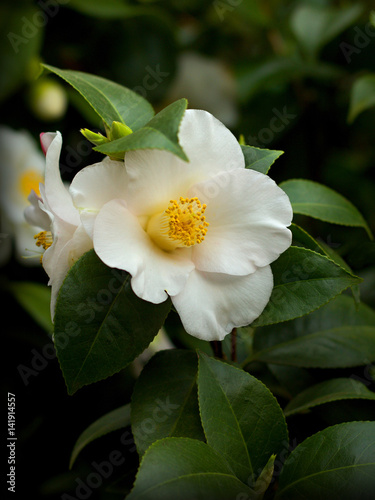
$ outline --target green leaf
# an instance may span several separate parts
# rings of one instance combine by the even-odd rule
[[[304,411],[316,406],[335,401],[346,399],[370,399],[375,400],[375,394],[368,389],[363,383],[351,378],[337,378],[325,381],[308,388],[300,393],[288,403],[284,410],[285,415],[287,416]]]
[[[95,440],[109,433],[128,426],[130,425],[130,403],[108,413],[97,420],[84,430],[75,443],[70,460],[69,468],[71,468],[80,452],[90,443]]]
[[[125,137],[94,148],[97,151],[110,156],[114,154],[119,155],[131,150],[148,149],[156,149],[168,151],[176,155],[185,161],[189,160],[178,142],[178,133],[181,121],[185,112],[187,105],[186,99],[180,99],[165,108],[155,116],[139,130]]]
[[[293,236],[293,244],[297,246],[302,246],[327,256],[332,260],[338,265],[347,271],[348,273],[353,274],[353,272],[349,265],[344,260],[335,250],[328,245],[322,241],[318,241],[316,240],[302,228],[295,224],[291,224],[291,229]],[[353,296],[357,303],[361,302],[360,301],[360,296],[359,285],[353,285],[351,288]]]
[[[103,120],[109,128],[113,121],[123,122],[134,131],[142,127],[153,117],[154,113],[152,106],[142,97],[133,91],[125,87],[104,78],[89,74],[77,71],[59,69],[43,63],[43,67],[59,76],[67,82],[80,93]]]
[[[375,312],[368,306],[362,303],[357,307],[349,295],[340,295],[321,308],[303,317],[291,321],[276,325],[267,326],[256,330],[253,342],[254,351],[260,351],[277,345],[278,344],[299,338],[308,335],[332,329],[353,326],[375,326]]]
[[[4,99],[11,94],[18,90],[28,77],[33,79],[33,67],[36,63],[42,43],[43,31],[43,27],[37,26],[30,21],[40,10],[36,6],[28,5],[23,6],[18,3],[14,3],[10,6],[2,4],[0,7],[0,35],[2,42],[0,48],[0,101]],[[23,33],[27,33],[27,38]]]
[[[9,289],[16,299],[35,321],[38,324],[49,334],[53,332],[53,325],[51,319],[50,305],[51,299],[51,292],[49,287],[38,283],[28,282],[17,282],[15,281],[9,284]]]
[[[253,322],[252,326],[263,326],[293,319],[309,313],[320,307],[349,287],[362,281],[361,279],[351,274],[323,255],[301,247],[292,246],[285,252],[271,265],[274,278],[274,286],[270,300],[263,312],[258,319]]]
[[[148,346],[160,329],[171,307],[170,299],[156,305],[139,299],[131,289],[130,274],[106,267],[92,249],[85,254],[72,266],[60,290],[56,306],[54,339],[57,354],[69,393],[73,393],[83,386],[103,379],[119,371],[132,361]]]
[[[375,360],[375,326],[344,326],[336,329],[325,330],[289,341],[281,343],[273,347],[258,352],[253,355],[252,360],[255,360],[278,364],[309,368],[339,368],[359,366],[366,364]]]
[[[342,69],[337,66],[319,61],[320,63],[304,61],[299,57],[283,55],[262,59],[251,63],[247,62],[243,67],[237,70],[237,79],[239,99],[243,102],[253,99],[256,95],[287,84],[291,81],[307,77],[319,80],[331,80],[343,75]]]
[[[351,123],[355,120],[358,115],[369,108],[375,106],[375,74],[371,74],[360,77],[356,80],[351,90],[350,103],[348,117],[348,122]]]
[[[145,367],[136,383],[132,397],[131,412],[132,430],[138,453],[142,455],[153,442],[159,439],[167,437],[187,437],[204,440],[204,436],[199,415],[196,380],[197,376],[198,362],[196,352],[184,350],[166,350],[156,354]]]
[[[358,4],[346,7],[335,7],[307,5],[298,5],[293,12],[290,22],[291,28],[302,50],[307,57],[311,59],[315,58],[322,47],[332,40],[356,21],[362,13],[363,9],[362,5]]]
[[[270,455],[279,453],[289,441],[284,417],[282,411],[273,395],[259,380],[244,371],[201,353],[199,354],[198,393],[202,423],[208,444],[225,458],[239,479],[248,484],[253,484],[268,462]]]
[[[310,499],[352,500],[357,499],[372,500],[375,489],[375,422],[351,422],[329,427],[305,440],[293,451],[286,461],[280,477],[279,487],[276,497],[278,499],[293,500]]]
[[[245,168],[253,169],[266,175],[273,164],[284,152],[282,151],[271,150],[258,148],[253,146],[241,145],[242,150],[245,158]]]
[[[365,229],[372,240],[371,231],[363,217],[353,204],[345,198],[328,187],[312,181],[301,179],[293,179],[281,183],[280,186],[288,195],[291,202],[294,213],[305,215],[331,223],[348,226],[361,227]]]
[[[209,500],[222,500],[237,499],[255,500],[256,496],[253,491],[237,479],[224,459],[206,444],[200,441],[188,438],[166,438],[154,443],[146,452],[142,460],[136,479],[134,487],[127,500]]]

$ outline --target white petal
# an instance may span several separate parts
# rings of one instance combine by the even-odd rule
[[[39,227],[44,230],[49,230],[50,228],[51,220],[47,213],[43,210],[40,207],[41,198],[32,190],[28,198],[30,204],[24,211],[24,215],[27,223],[33,226]]]
[[[127,175],[123,162],[112,160],[106,157],[103,161],[83,168],[74,178],[69,189],[71,195],[75,206],[80,212],[81,220],[88,234],[92,237],[95,219],[97,214],[104,204],[113,199],[120,198],[125,198],[126,194],[127,180]]]
[[[287,228],[291,223],[293,214],[289,198],[268,176],[252,170],[239,169],[226,173],[220,174],[207,181],[195,186],[189,191],[188,196],[197,196],[202,202],[207,204],[205,215],[209,226],[203,243],[193,246],[193,260],[198,270],[210,272],[221,272],[236,275],[244,275],[254,272],[257,268],[268,265],[291,245],[291,232]]]
[[[46,155],[45,191],[46,199],[51,210],[63,220],[69,223],[77,226],[80,223],[79,214],[73,204],[71,197],[64,184],[60,176],[59,161],[62,144],[62,138],[60,133],[56,132],[55,134],[49,133],[43,135],[43,140],[50,142]]]
[[[125,154],[125,164],[129,177],[129,194],[127,198],[127,203],[132,212],[138,214],[149,214],[166,210],[170,199],[177,199],[181,196],[185,197],[189,188],[194,184],[211,177],[221,172],[244,168],[244,158],[241,148],[233,134],[219,121],[208,112],[200,110],[186,110],[180,127],[179,136],[180,143],[189,159],[188,163],[181,160],[173,154],[163,151],[154,150],[134,151]]]
[[[67,226],[60,223],[58,234],[52,246],[46,250],[42,260],[43,266],[50,278],[49,283],[52,288],[51,293],[51,302],[50,306],[52,320],[54,316],[57,297],[61,286],[69,270],[76,260],[93,247],[91,240],[82,226],[78,226],[75,230],[73,226]],[[73,234],[70,233],[73,229]]]
[[[191,252],[187,249],[178,249],[173,252],[165,252],[155,245],[141,226],[137,218],[129,211],[121,200],[113,200],[105,205],[99,213],[96,219],[94,229],[94,249],[102,261],[109,266],[121,269],[130,273],[132,277],[131,282],[133,290],[138,297],[153,303],[161,303],[167,299],[167,294],[173,295],[179,293],[185,285],[188,275],[194,267],[190,258]]]
[[[205,273],[195,270],[190,274],[187,284],[181,293],[171,298],[186,331],[193,336],[207,341],[216,340],[221,340],[236,327],[246,326],[255,320],[261,313],[268,302],[273,288],[273,278],[270,266],[266,266],[247,276],[232,276],[224,274],[210,273]]]

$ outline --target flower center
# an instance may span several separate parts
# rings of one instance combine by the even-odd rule
[[[170,204],[166,210],[151,217],[147,226],[147,232],[149,235],[159,247],[165,250],[171,250],[184,246],[189,247],[202,242],[206,234],[209,224],[205,219],[204,213],[206,209],[206,205],[201,203],[197,197],[191,198],[186,198],[180,197],[179,201],[174,200],[170,200]]]
[[[49,231],[42,231],[37,234],[33,238],[37,240],[36,243],[37,246],[40,247],[42,246],[44,250],[48,249],[52,244],[53,242],[52,233]]]
[[[22,174],[19,179],[19,187],[22,194],[26,199],[33,189],[39,197],[40,195],[39,184],[44,182],[42,175],[37,171],[32,169],[28,169]]]

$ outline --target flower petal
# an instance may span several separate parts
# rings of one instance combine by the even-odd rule
[[[75,227],[67,224],[55,218],[54,221],[55,238],[52,246],[45,251],[42,262],[45,269],[50,279],[48,284],[52,287],[51,294],[51,302],[50,307],[52,320],[54,316],[57,297],[61,286],[70,268],[78,258],[93,247],[92,241],[88,236],[82,226]]]
[[[40,197],[32,190],[28,198],[30,204],[24,211],[24,215],[27,223],[33,226],[39,227],[44,230],[49,230],[51,222],[50,218],[46,212],[40,208],[40,202],[42,201]]]
[[[46,155],[45,191],[46,200],[52,212],[59,216],[63,220],[76,226],[80,224],[79,214],[73,204],[71,197],[64,184],[61,178],[59,166],[59,161],[62,144],[62,138],[60,132],[54,133],[44,133],[42,140],[44,145],[48,147]]]
[[[235,137],[224,125],[208,112],[200,110],[187,110],[181,123],[179,134],[179,141],[189,159],[188,163],[181,160],[171,153],[155,150],[132,151],[125,154],[125,164],[129,177],[129,193],[127,199],[128,206],[136,215],[155,213],[165,210],[170,199],[177,199],[181,196],[186,196],[187,190],[193,185],[217,174],[235,169],[243,169],[245,165],[242,151]]]
[[[267,266],[291,245],[291,232],[286,226],[290,226],[293,214],[289,199],[282,189],[278,187],[274,181],[264,174],[252,170],[238,169],[233,171],[220,174],[202,183],[196,185],[189,191],[188,196],[197,196],[202,202],[207,204],[205,215],[209,226],[203,243],[193,246],[193,261],[199,270],[209,272],[219,272],[236,275],[246,275],[253,272],[259,267]]]
[[[153,303],[160,303],[166,300],[168,295],[178,294],[184,286],[189,274],[194,267],[190,258],[191,252],[187,249],[178,249],[172,252],[165,252],[155,245],[141,226],[137,218],[127,208],[122,200],[112,200],[103,207],[96,219],[94,229],[94,249],[102,261],[109,266],[125,270],[132,275],[131,283],[133,290],[138,297]]]
[[[107,156],[105,159],[98,163],[83,168],[74,178],[69,189],[71,195],[75,206],[80,212],[81,220],[88,234],[92,237],[95,219],[97,214],[104,204],[113,199],[122,198],[126,197],[127,175],[123,162],[110,160]]]
[[[268,302],[273,288],[273,278],[270,266],[265,266],[246,276],[234,276],[218,273],[205,273],[195,270],[190,273],[188,281],[182,292],[172,298],[173,303],[187,332],[196,337],[207,341],[216,340],[221,340],[236,327],[246,326],[256,319],[261,313]]]

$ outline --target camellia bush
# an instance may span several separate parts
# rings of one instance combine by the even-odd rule
[[[325,403],[375,399],[367,375],[375,358],[375,310],[360,302],[359,287],[361,280],[331,245],[315,238],[302,226],[305,220],[315,219],[326,223],[357,228],[369,242],[374,238],[365,219],[353,204],[341,194],[317,182],[297,177],[275,184],[271,168],[283,152],[247,145],[209,112],[187,108],[187,100],[178,99],[156,113],[147,100],[126,87],[94,75],[45,65],[45,69],[61,77],[79,92],[103,121],[103,130],[80,130],[103,159],[78,171],[67,189],[58,170],[63,136],[58,132],[42,134],[41,141],[46,157],[45,181],[38,194],[32,190],[25,216],[30,224],[41,228],[35,239],[51,288],[51,314],[54,325],[53,341],[68,393],[110,377],[141,357],[161,329],[173,340],[175,348],[161,350],[151,357],[136,380],[130,403],[100,417],[82,433],[72,449],[71,468],[88,443],[123,429],[121,440],[133,458],[131,468],[115,449],[105,462],[95,463],[86,483],[77,482],[75,494],[63,493],[61,499],[86,498],[117,470],[117,493],[130,500],[182,499],[227,500],[280,499],[373,499],[375,490],[375,422],[364,418],[341,418],[340,423],[310,430],[309,437],[300,439],[295,423]],[[361,367],[362,376],[353,374],[354,367]]]

